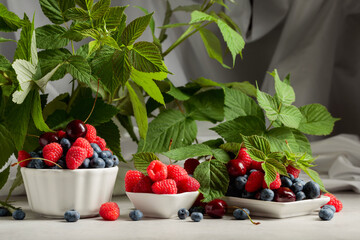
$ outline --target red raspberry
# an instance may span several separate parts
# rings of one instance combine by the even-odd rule
[[[193,174],[196,168],[200,163],[199,160],[192,158],[188,159],[187,159],[184,164],[184,168],[187,172],[189,174]]]
[[[102,151],[104,151],[106,147],[106,141],[102,138],[98,136],[96,136],[96,138],[95,143],[99,146]]]
[[[152,187],[152,191],[156,194],[176,194],[177,192],[176,182],[172,179],[167,179],[153,183]]]
[[[150,177],[148,176],[144,176],[133,188],[133,192],[140,193],[152,193],[152,189],[151,187],[153,183]]]
[[[23,160],[31,158],[30,154],[23,150],[22,150],[18,152],[18,162],[19,162]],[[24,161],[18,164],[22,167],[26,167],[27,165],[31,160],[27,160],[29,161]]]
[[[247,149],[245,148],[241,148],[237,157],[237,159],[240,159],[243,164],[247,170],[248,169],[252,166],[251,165],[253,160],[252,160],[247,152],[246,153]]]
[[[270,189],[275,190],[273,189],[277,189],[281,187],[281,181],[279,173],[277,173],[276,178],[270,185]],[[264,179],[262,186],[265,190],[265,188],[269,188],[266,183]]]
[[[72,146],[68,151],[66,155],[66,164],[69,169],[77,169],[83,162],[86,158],[87,154],[87,152],[85,149],[78,146]]]
[[[99,211],[100,216],[105,220],[114,221],[118,218],[120,214],[120,210],[117,204],[118,203],[112,202],[109,202],[102,204]]]
[[[44,158],[49,160],[53,162],[45,161],[44,161],[46,165],[50,166],[54,166],[56,162],[60,159],[63,153],[63,150],[60,144],[58,143],[52,142],[54,143],[47,144],[43,149],[43,156]]]
[[[260,171],[253,171],[249,176],[247,182],[245,186],[245,190],[248,192],[255,192],[258,190],[262,188],[262,184],[264,180],[264,173]]]
[[[175,182],[178,182],[188,177],[188,172],[183,168],[177,165],[168,165],[167,168],[167,178],[175,180]]]
[[[96,128],[93,126],[89,124],[86,124],[87,132],[85,138],[86,139],[91,143],[95,143],[97,135]]]
[[[295,177],[293,178],[298,178],[299,175],[301,171],[301,169],[298,169],[290,165],[289,164],[286,168],[287,172],[288,173],[293,175]]]
[[[125,188],[126,192],[133,192],[133,189],[136,184],[143,178],[145,177],[145,175],[139,171],[133,170],[128,170],[125,176]]]
[[[154,181],[160,181],[166,179],[168,174],[167,170],[167,166],[165,164],[158,160],[153,160],[149,165],[147,168],[147,172],[150,178]]]
[[[82,148],[86,150],[87,153],[86,158],[91,158],[93,155],[93,149],[90,144],[89,141],[88,141],[84,138],[78,137],[80,138],[77,138],[75,142],[74,142],[72,146],[77,146]]]
[[[58,130],[57,133],[57,135],[59,139],[60,140],[65,137],[66,137],[66,132],[62,130]]]
[[[326,196],[330,197],[330,201],[326,204],[329,205],[333,205],[335,207],[336,211],[336,212],[340,212],[342,210],[343,206],[342,202],[335,197],[335,195],[329,193],[325,193],[324,196]]]
[[[196,191],[200,188],[200,184],[195,178],[188,176],[188,177],[181,180],[177,182],[178,193],[187,192],[191,192]]]
[[[263,170],[262,167],[262,163],[264,162],[257,162],[259,161],[252,160],[251,165],[251,169],[254,169],[262,171]]]

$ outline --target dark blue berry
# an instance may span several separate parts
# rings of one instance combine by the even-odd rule
[[[115,155],[113,155],[112,158],[114,162],[114,166],[118,166],[119,164],[119,158]]]
[[[236,189],[241,191],[244,190],[245,186],[245,185],[247,182],[247,178],[243,176],[238,176],[235,180],[235,185]]]
[[[90,144],[94,151],[98,153],[98,155],[101,151],[102,152],[101,148],[95,143],[90,143]]]
[[[37,156],[37,158],[41,157],[37,154],[39,153],[33,152],[29,152],[29,154],[31,157],[32,158],[36,158]]]
[[[90,159],[98,158],[99,157],[97,152],[95,151],[93,151],[93,154],[91,158]]]
[[[143,213],[139,210],[134,210],[129,213],[129,217],[134,221],[138,221],[142,219],[143,215]]]
[[[304,187],[302,183],[300,182],[296,182],[291,186],[291,190],[295,193],[296,193],[303,190],[303,186]]]
[[[32,160],[31,160],[27,166],[28,168],[32,168],[41,169],[45,168],[45,163],[40,159],[34,159]]]
[[[298,191],[296,194],[296,201],[300,201],[305,199],[306,197],[305,193],[302,191]]]
[[[303,189],[303,191],[305,194],[307,198],[312,199],[319,197],[320,193],[320,189],[319,184],[316,183],[312,181],[310,181],[306,183]]]
[[[328,221],[332,219],[334,215],[334,211],[333,211],[329,208],[322,208],[319,212],[319,217],[323,220]]]
[[[295,178],[293,181],[293,183],[302,183],[300,184],[305,185],[305,183],[302,179],[298,178]]]
[[[99,158],[105,159],[106,157],[107,159],[107,155],[104,151],[99,153],[98,154]]]
[[[90,162],[90,166],[93,168],[105,168],[105,161],[101,158],[95,158],[97,159],[92,159]]]
[[[263,189],[260,194],[260,199],[266,201],[272,201],[274,198],[274,191],[273,191],[270,189]]]
[[[39,157],[43,157],[43,154],[42,156],[43,152],[42,150],[39,150],[37,153]]]
[[[65,152],[66,151],[71,147],[71,142],[66,138],[62,138],[60,142],[60,144]]]
[[[248,192],[244,190],[241,195],[242,199],[243,198],[253,199],[255,197],[255,193],[253,192]]]
[[[79,220],[80,218],[80,213],[75,210],[71,209],[73,210],[66,211],[64,215],[64,219],[68,222],[75,222]]]
[[[179,219],[183,220],[187,218],[190,214],[188,210],[184,208],[180,208],[182,209],[178,210],[178,215]]]
[[[0,217],[7,216],[9,216],[10,213],[7,208],[1,207],[0,208]]]
[[[233,212],[233,217],[234,215],[235,219],[240,220],[244,220],[248,218],[247,214],[250,215],[250,211],[246,208],[243,208],[243,210],[239,209],[235,209]]]
[[[291,174],[288,174],[291,181],[294,181],[295,177]]]
[[[104,160],[105,162],[105,166],[106,168],[110,168],[113,167],[114,163],[114,161],[113,160],[109,158],[105,158]]]
[[[112,155],[111,151],[106,150],[102,152],[106,155],[107,158],[111,158],[112,156]]]
[[[61,169],[66,169],[66,164],[64,160],[60,159],[55,163],[58,164],[51,167],[49,168],[52,169],[59,169],[63,168]],[[60,165],[61,167],[61,168],[59,167]]]
[[[26,215],[25,212],[24,212],[20,209],[18,209],[14,211],[12,215],[15,220],[22,220],[24,219]]]
[[[200,212],[193,212],[191,215],[191,219],[195,222],[200,222],[203,218],[203,214]]]
[[[332,205],[325,205],[321,208],[324,209],[329,209],[333,211],[335,213],[336,212],[336,208]]]
[[[283,176],[281,176],[281,185],[282,187],[286,187],[290,188],[291,187],[293,183],[290,178]]]
[[[241,197],[242,191],[237,190],[237,188],[235,186],[229,185],[228,189],[225,195],[227,196],[236,197]]]
[[[90,164],[90,159],[88,158],[86,158],[81,165],[80,168],[89,168]]]

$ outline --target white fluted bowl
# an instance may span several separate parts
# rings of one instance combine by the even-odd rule
[[[73,209],[79,212],[82,218],[98,216],[100,205],[111,200],[112,195],[118,170],[118,167],[98,169],[79,169],[75,170],[43,169],[35,169],[22,167],[21,171],[29,204],[31,210],[47,217],[59,218],[63,218],[66,211]]]

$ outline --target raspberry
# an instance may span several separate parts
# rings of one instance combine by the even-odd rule
[[[153,183],[152,187],[152,191],[156,194],[176,194],[177,192],[176,182],[172,179],[167,179]]]
[[[88,141],[84,138],[78,137],[80,138],[77,138],[75,142],[74,142],[72,146],[77,146],[82,148],[86,150],[87,153],[86,158],[91,158],[93,155],[93,149]]]
[[[262,172],[262,163],[264,162],[260,162],[253,160],[252,159],[251,165],[251,169],[261,170]]]
[[[272,190],[277,189],[281,187],[281,181],[279,173],[277,173],[276,178],[270,185],[270,189]],[[264,189],[269,188],[266,183],[264,179],[262,186]]]
[[[86,158],[87,154],[87,152],[85,149],[78,146],[72,146],[68,151],[66,155],[66,164],[69,169],[77,169],[83,162]]]
[[[289,164],[286,168],[288,174],[291,174],[295,177],[293,178],[298,178],[299,174],[300,174],[301,170],[294,167],[290,165]]]
[[[98,136],[96,136],[95,142],[93,143],[95,143],[99,146],[102,151],[104,151],[106,147],[106,141],[102,138]]]
[[[240,159],[243,164],[244,165],[246,169],[250,169],[249,168],[251,165],[253,160],[251,159],[249,155],[246,151],[248,149],[244,148],[241,148],[237,157],[237,159]]]
[[[181,180],[177,182],[178,193],[187,192],[197,191],[200,187],[200,183],[194,178],[189,176],[188,177]]]
[[[125,188],[126,192],[133,192],[133,189],[136,184],[143,178],[145,177],[145,175],[139,171],[133,170],[128,170],[125,176]]]
[[[158,160],[153,160],[149,165],[147,168],[147,172],[150,178],[154,181],[160,181],[166,179],[168,174],[167,170],[167,166],[160,161]]]
[[[117,219],[118,218],[120,214],[120,210],[117,204],[118,203],[112,202],[108,202],[103,204],[102,204],[99,211],[100,216],[105,220],[113,221]]]
[[[23,150],[22,150],[18,152],[18,162],[19,162],[23,160],[31,158],[30,154]],[[24,161],[18,164],[22,167],[26,167],[30,161],[29,159],[28,161]]]
[[[47,144],[43,149],[43,156],[44,158],[49,160],[53,162],[45,161],[46,166],[47,165],[50,166],[54,166],[56,162],[60,159],[63,153],[63,150],[60,144],[55,142],[53,143]]]
[[[255,192],[258,190],[262,188],[262,184],[264,180],[264,173],[260,171],[253,171],[249,176],[247,182],[245,186],[245,190],[248,192]]]
[[[196,168],[200,163],[199,160],[192,158],[188,159],[187,159],[184,164],[184,168],[187,172],[189,174],[193,174]]]
[[[168,165],[167,168],[167,178],[175,180],[175,182],[178,182],[188,177],[188,172],[183,168],[177,165]]]
[[[326,196],[330,197],[330,201],[326,204],[329,205],[333,205],[335,207],[336,211],[336,212],[340,212],[342,210],[343,206],[342,202],[335,197],[335,195],[329,193],[325,193],[324,196]]]
[[[57,133],[57,135],[59,139],[60,140],[65,137],[66,137],[66,132],[62,130],[58,130]]]
[[[86,124],[87,132],[85,138],[86,139],[91,143],[94,143],[96,140],[97,135],[96,128],[93,126],[89,124]]]
[[[152,189],[151,187],[153,183],[150,177],[149,176],[145,176],[139,181],[138,182],[133,188],[133,192],[140,193],[152,193]]]

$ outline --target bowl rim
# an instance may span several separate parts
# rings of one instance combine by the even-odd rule
[[[114,169],[119,169],[119,167],[117,166],[109,168],[93,168],[75,169],[37,169],[33,168],[21,167],[21,171],[27,172],[25,171],[32,172],[54,172],[52,171],[61,172],[74,172],[72,173],[87,172],[104,171],[114,171]]]
[[[174,194],[162,194],[148,193],[144,193],[128,192],[124,192],[127,194],[133,195],[137,195],[154,196],[176,196],[185,195],[199,193],[201,192],[197,190],[197,191],[186,192]]]
[[[293,205],[300,205],[305,203],[322,201],[326,199],[330,200],[330,197],[322,195],[320,197],[312,199],[306,199],[299,201],[285,202],[281,202],[267,201],[255,199],[250,199],[237,197],[225,196],[220,199],[223,199],[224,201],[228,200],[232,200],[237,201],[235,200],[242,201],[248,203],[254,203],[254,204],[258,203],[262,205],[266,205],[273,206],[278,205],[276,206]]]

